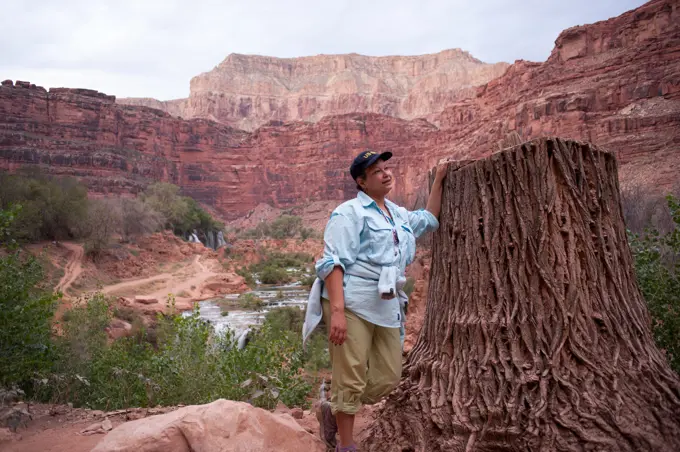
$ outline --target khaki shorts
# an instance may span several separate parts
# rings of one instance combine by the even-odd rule
[[[359,317],[345,308],[345,314],[347,325],[347,340],[340,346],[329,343],[330,358],[332,367],[331,404],[333,414],[340,412],[348,414],[355,414],[363,404],[374,404],[393,390],[399,382],[402,365],[402,351],[399,328],[388,328],[375,325]],[[330,301],[322,298],[323,318],[330,335]]]

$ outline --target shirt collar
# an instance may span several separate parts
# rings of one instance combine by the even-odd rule
[[[373,199],[362,191],[358,191],[357,198],[361,203],[363,207],[367,207],[373,204],[377,205]],[[385,198],[385,205],[389,208],[393,215],[395,215],[395,211],[398,206],[389,200]]]
[[[376,202],[372,199],[372,198],[362,191],[358,191],[357,197],[361,203],[363,207],[367,207]]]

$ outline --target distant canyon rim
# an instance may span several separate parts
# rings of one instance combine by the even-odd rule
[[[680,170],[680,3],[676,0],[653,0],[638,8],[611,19],[562,31],[549,58],[543,63],[520,61],[487,65],[460,49],[414,57],[369,57],[353,54],[286,59],[232,54],[213,70],[192,79],[190,98],[164,102],[147,99],[120,99],[90,90],[62,88],[43,89],[28,82],[5,80],[0,87],[0,169],[11,171],[33,165],[50,174],[76,177],[85,182],[93,196],[133,196],[153,181],[169,181],[228,221],[249,215],[258,207],[318,209],[354,196],[355,189],[347,168],[354,154],[366,148],[390,150],[395,154],[397,184],[392,198],[410,208],[425,204],[427,172],[444,156],[457,159],[478,158],[495,151],[506,134],[516,131],[524,140],[546,135],[588,141],[617,154],[621,184],[664,191],[677,187]]]

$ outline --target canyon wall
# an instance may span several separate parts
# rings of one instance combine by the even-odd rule
[[[439,112],[457,101],[474,95],[474,88],[500,76],[509,65],[505,63],[485,64],[458,48],[421,56],[396,56],[374,57],[355,54],[337,55],[324,55],[296,58],[278,58],[265,56],[232,54],[210,72],[201,74],[190,80],[190,98],[166,101],[144,98],[119,98],[118,103],[157,108],[184,119],[205,118],[250,131],[271,121],[318,121],[324,116],[358,112],[378,113],[405,119],[411,119]]]
[[[64,89],[45,90],[28,83],[5,81],[0,87],[0,169],[16,170],[24,166],[39,166],[49,173],[75,176],[85,180],[95,195],[136,193],[152,180],[165,180],[180,185],[184,192],[218,211],[226,220],[241,217],[263,202],[281,208],[321,201],[343,200],[356,193],[347,169],[354,154],[366,148],[389,149],[395,154],[397,184],[393,198],[411,207],[424,204],[426,172],[440,157],[476,158],[494,151],[507,132],[515,131],[527,139],[546,134],[591,141],[616,153],[621,164],[621,182],[660,189],[672,188],[679,181],[680,165],[680,3],[676,0],[655,0],[614,19],[563,31],[546,63],[516,62],[497,78],[475,89],[471,97],[459,101],[426,119],[405,120],[390,115],[357,112],[326,116],[316,122],[270,122],[249,133],[209,119],[184,120],[158,109],[117,104],[114,98],[90,90]]]

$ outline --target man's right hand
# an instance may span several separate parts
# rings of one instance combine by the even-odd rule
[[[331,314],[330,327],[330,333],[329,338],[330,342],[336,345],[341,345],[345,342],[347,333],[347,327],[346,320],[344,312],[339,311]]]

